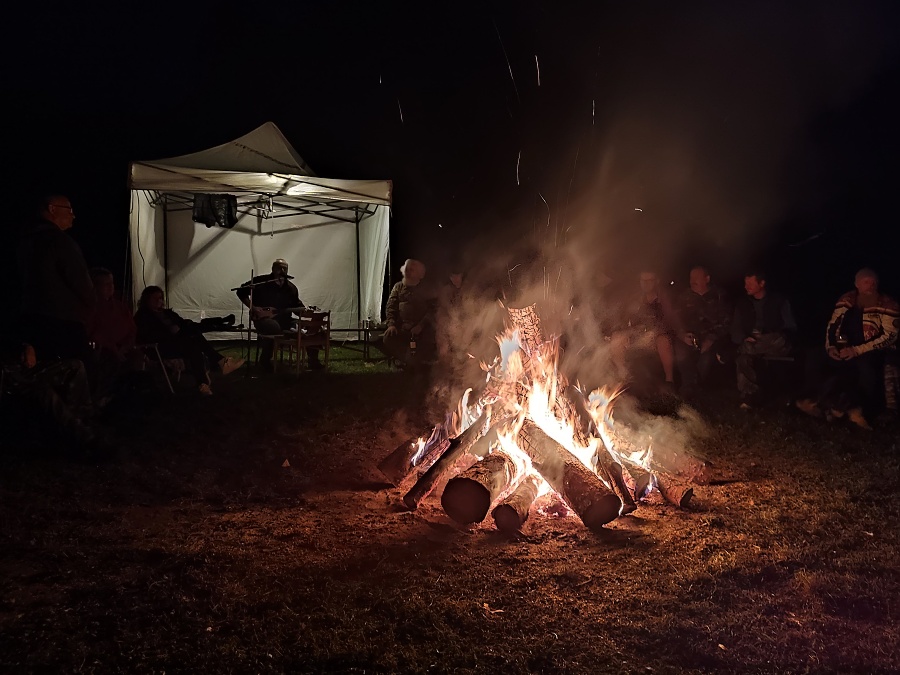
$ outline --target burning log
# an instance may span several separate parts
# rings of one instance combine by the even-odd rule
[[[636,463],[625,460],[625,468],[632,479],[634,484],[633,491],[633,497],[635,502],[639,501],[648,495],[654,486],[654,479],[652,473],[640,465]]]
[[[542,342],[543,338],[540,319],[536,312],[534,303],[531,305],[520,309],[514,308],[508,308],[508,312],[512,324],[518,333],[518,337],[519,343],[527,356],[537,353]]]
[[[687,452],[673,453],[668,453],[663,450],[655,449],[650,459],[649,471],[656,476],[667,475],[676,481],[702,483],[707,481],[706,474],[709,463]],[[632,429],[621,424],[607,425],[606,430],[615,448],[621,456],[633,456],[645,453],[646,448]],[[629,473],[632,464],[628,463]]]
[[[674,505],[682,508],[686,507],[693,495],[693,488],[685,481],[669,474],[656,474],[657,486],[666,501]]]
[[[579,460],[532,422],[526,422],[519,433],[518,445],[531,459],[535,468],[554,490],[560,494],[588,528],[596,530],[615,519],[619,515],[622,505],[622,500],[602,482],[599,477],[584,466]]]
[[[493,509],[492,516],[497,529],[505,533],[513,533],[519,531],[527,520],[530,509],[537,497],[539,486],[542,479],[533,473],[528,475],[523,479],[512,493]]]
[[[484,433],[486,425],[490,419],[490,413],[486,411],[460,435],[450,440],[442,455],[423,473],[409,491],[404,495],[403,500],[408,509],[416,509],[423,499],[429,495],[443,475],[458,463],[463,463],[462,469],[466,468],[476,461],[477,457],[469,452]],[[488,447],[483,450],[487,454]]]
[[[493,452],[447,483],[441,498],[441,503],[444,510],[452,519],[462,524],[478,523],[484,520],[493,502],[507,490],[514,478],[516,470],[513,460],[503,452]]]
[[[625,482],[621,465],[612,457],[593,420],[585,407],[583,394],[575,387],[571,385],[566,390],[566,396],[558,397],[560,401],[564,401],[573,414],[570,418],[580,422],[576,426],[576,440],[591,435],[598,439],[598,446],[594,459],[597,472],[615,491],[623,503],[622,514],[628,514],[636,510],[637,506],[628,487]]]
[[[377,467],[390,483],[396,486],[400,486],[416,467],[421,466],[427,468],[450,444],[442,425],[437,425],[433,430],[427,441],[420,447],[420,440],[424,435],[406,440],[379,463]]]
[[[608,452],[602,445],[601,439],[601,446],[598,450],[597,455],[597,472],[605,479],[608,484],[612,486],[622,502],[622,515],[628,514],[634,512],[637,508],[636,501],[628,487],[624,479],[623,470],[621,465],[610,457]]]

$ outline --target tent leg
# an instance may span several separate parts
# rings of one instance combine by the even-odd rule
[[[361,296],[361,264],[360,241],[360,225],[361,219],[359,207],[357,207],[355,220],[356,230],[356,251],[357,283],[357,340],[359,341],[362,337],[362,319]]]

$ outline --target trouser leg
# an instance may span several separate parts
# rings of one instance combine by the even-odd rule
[[[283,334],[284,330],[279,322],[275,318],[258,319],[254,322],[258,335],[278,335]],[[274,351],[274,340],[264,339],[261,342],[260,359],[260,363],[265,364],[271,363]]]
[[[882,353],[868,353],[855,358],[851,362],[855,362],[860,403],[866,416],[877,414],[883,406],[884,400],[884,361]]]
[[[409,331],[399,330],[396,334],[389,336],[386,335],[383,339],[383,349],[387,355],[399,361],[404,362],[407,360],[410,340],[410,335]]]
[[[681,384],[685,389],[690,390],[695,389],[700,378],[698,369],[700,358],[700,354],[698,350],[679,340],[674,343],[675,358],[681,380]]]
[[[739,347],[735,361],[736,365],[737,389],[742,396],[749,396],[754,394],[759,390],[757,373],[755,366],[755,356],[742,345]]]
[[[674,382],[674,354],[673,341],[671,336],[667,334],[661,334],[656,336],[655,343],[658,356],[663,369],[666,382]]]

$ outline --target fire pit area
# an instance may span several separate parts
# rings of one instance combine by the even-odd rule
[[[655,494],[670,504],[685,508],[692,498],[695,484],[709,483],[709,464],[680,448],[656,448],[650,436],[615,419],[615,405],[623,390],[600,387],[589,392],[569,382],[559,368],[559,339],[545,335],[534,305],[519,309],[508,309],[508,326],[497,338],[499,353],[490,364],[481,364],[486,377],[477,389],[467,389],[456,408],[428,433],[403,442],[379,463],[379,469],[392,484],[403,489],[403,504],[413,511],[442,484],[440,503],[445,513],[461,526],[485,522],[489,513],[496,529],[510,533],[520,531],[533,511],[576,514],[588,529],[596,531],[621,516],[630,514]]]

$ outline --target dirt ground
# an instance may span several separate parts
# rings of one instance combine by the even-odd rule
[[[700,406],[709,433],[697,450],[736,475],[736,482],[698,487],[687,510],[652,502],[593,535],[576,518],[533,514],[520,536],[501,537],[489,522],[466,530],[445,517],[435,494],[415,513],[401,509],[401,491],[385,483],[375,464],[409,434],[422,432],[430,420],[412,403],[415,393],[402,373],[364,372],[343,375],[333,372],[251,379],[235,375],[206,400],[187,394],[156,399],[113,419],[123,455],[102,466],[86,466],[15,438],[6,418],[0,482],[0,666],[5,672],[378,673],[821,673],[884,673],[900,671],[900,462],[896,427],[868,433],[799,416],[785,407],[741,413],[730,391],[719,392]]]

